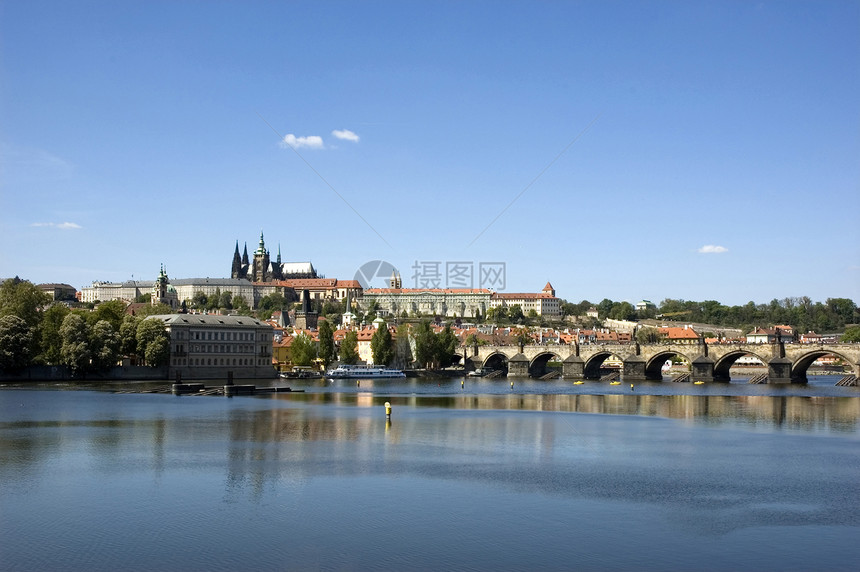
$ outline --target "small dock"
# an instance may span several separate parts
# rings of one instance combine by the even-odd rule
[[[206,386],[202,383],[175,383],[171,386],[171,390],[174,395],[212,395],[225,396],[229,397],[239,395],[254,395],[276,393],[302,392],[305,390],[293,390],[289,387],[258,387],[252,384],[245,384],[241,385],[231,384],[220,386]]]

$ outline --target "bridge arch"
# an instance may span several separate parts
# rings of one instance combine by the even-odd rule
[[[646,362],[645,371],[646,380],[659,381],[663,379],[662,368],[666,361],[676,356],[680,357],[692,364],[692,358],[680,351],[670,350],[666,350],[655,354]]]
[[[601,351],[590,356],[584,363],[583,375],[585,379],[598,380],[602,376],[600,371],[603,364],[609,357],[614,357],[623,362],[623,356],[610,351]]]
[[[548,362],[554,359],[560,362],[562,359],[559,354],[548,350],[537,354],[534,358],[530,360],[529,367],[529,375],[532,377],[540,377],[549,372],[547,366]]]
[[[791,372],[791,377],[792,383],[808,383],[807,371],[814,361],[822,357],[830,355],[837,357],[842,360],[846,364],[853,367],[852,369],[857,367],[849,357],[838,352],[827,349],[815,349],[800,356],[792,363]]]
[[[713,376],[715,381],[729,382],[731,380],[730,369],[738,359],[747,355],[752,356],[760,360],[763,364],[767,364],[769,360],[756,353],[740,349],[736,351],[731,351],[720,357],[715,363]]]
[[[507,371],[508,367],[508,356],[499,351],[495,351],[485,358],[481,367],[487,368],[491,368],[495,370],[500,370]]]

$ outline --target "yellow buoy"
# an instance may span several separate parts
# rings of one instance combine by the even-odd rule
[[[581,381],[576,381],[575,380],[574,385],[581,385],[585,382]]]
[[[701,385],[705,383],[704,381],[695,381],[694,384],[697,385]]]
[[[385,406],[386,417],[389,418],[390,418],[392,408],[390,402],[385,402],[384,406]]]

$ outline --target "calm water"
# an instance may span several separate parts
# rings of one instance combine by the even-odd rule
[[[640,384],[636,387],[542,382],[465,380],[432,380],[291,382],[306,393],[232,398],[113,393],[66,386],[0,389],[0,563],[2,570],[692,570],[855,570],[860,554],[860,388],[833,388],[833,378],[814,378],[808,386]],[[384,401],[395,406],[390,424],[384,417]]]

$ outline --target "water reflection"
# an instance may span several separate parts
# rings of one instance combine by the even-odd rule
[[[790,569],[796,561],[788,551],[805,538],[804,553],[821,547],[794,569],[830,569],[855,560],[860,512],[858,398],[787,396],[649,395],[389,394],[364,388],[353,392],[312,392],[238,398],[111,394],[104,392],[0,391],[0,535],[0,559],[11,569],[134,569],[144,562],[163,570],[193,561],[183,569],[373,569],[569,569],[571,537],[584,544],[597,569],[622,553],[619,569],[698,569],[705,549],[720,569]],[[391,561],[392,549],[409,545],[408,560]],[[454,546],[455,558],[440,561],[437,545]],[[59,550],[50,560],[45,555],[45,537]],[[679,549],[653,551],[670,537]],[[384,402],[394,405],[391,420],[385,420]],[[650,554],[651,566],[642,566],[641,554]],[[617,548],[622,533],[626,552]]]
[[[623,415],[635,415],[683,419],[705,423],[738,423],[768,427],[782,427],[807,430],[826,430],[840,432],[856,432],[860,411],[860,399],[850,398],[787,396],[666,395],[626,395],[556,394],[534,395],[515,394],[505,395],[382,395],[370,393],[299,393],[287,395],[279,394],[273,398],[309,404],[367,407],[380,407],[388,400],[396,407],[418,408],[427,407],[464,410],[513,410]]]

